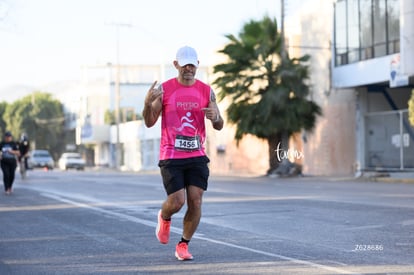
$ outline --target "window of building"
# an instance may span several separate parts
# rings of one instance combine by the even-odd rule
[[[348,35],[348,58],[349,64],[360,60],[360,47],[359,24],[359,19],[358,21],[359,16],[358,11],[359,13],[359,0],[348,0],[347,11],[348,16],[348,21],[347,28],[344,28],[349,30]]]
[[[360,34],[361,40],[361,46],[360,50],[361,54],[361,60],[373,58],[373,38],[372,15],[372,9],[371,0],[360,0],[360,26],[358,30]]]
[[[335,26],[335,39],[336,45],[335,43],[336,49],[336,64],[341,65],[346,64],[348,63],[347,54],[347,35],[346,8],[344,0],[343,2],[338,2],[336,6],[338,7],[335,11],[335,19],[336,17]]]
[[[387,47],[386,36],[387,33],[386,28],[386,1],[382,0],[374,0],[372,4],[373,4],[373,39],[374,53],[374,57],[386,56],[387,52],[386,47]]]
[[[399,52],[400,39],[399,32],[399,19],[400,15],[399,6],[399,0],[338,0],[335,4],[335,66],[339,66],[360,61],[383,56]]]
[[[388,41],[387,39],[388,45],[388,49],[390,54],[400,52],[400,24],[399,20],[400,12],[399,0],[387,0],[387,17],[389,22],[387,25]]]

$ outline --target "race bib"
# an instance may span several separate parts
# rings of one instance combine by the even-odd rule
[[[182,151],[187,151],[189,152],[199,150],[201,146],[200,145],[200,140],[199,136],[195,136],[193,137],[187,136],[177,135],[175,141],[175,147],[174,145],[175,150]]]

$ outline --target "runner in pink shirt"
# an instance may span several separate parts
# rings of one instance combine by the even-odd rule
[[[167,197],[158,213],[158,224],[156,230],[156,235],[159,241],[164,244],[168,244],[170,232],[171,217],[176,213],[187,203],[187,209],[183,222],[183,231],[181,239],[176,246],[175,256],[180,260],[190,260],[194,257],[188,252],[188,245],[199,224],[201,216],[202,193],[207,190],[209,174],[208,164],[209,160],[205,152],[204,144],[206,137],[205,118],[210,120],[214,129],[221,130],[224,123],[217,105],[214,92],[210,86],[195,78],[196,73],[199,63],[196,51],[192,47],[184,46],[177,51],[176,59],[173,63],[178,72],[178,77],[166,81],[156,88],[157,81],[151,86],[146,97],[143,113],[144,120],[147,127],[152,127],[161,115],[162,121],[159,165]]]

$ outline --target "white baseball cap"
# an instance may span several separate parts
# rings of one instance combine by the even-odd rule
[[[195,66],[196,67],[198,67],[198,57],[196,52],[194,48],[188,46],[184,46],[177,51],[176,58],[177,61],[180,66],[184,66],[188,64],[191,64]]]

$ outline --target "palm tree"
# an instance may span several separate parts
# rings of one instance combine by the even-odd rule
[[[280,162],[276,156],[277,147],[281,143],[283,149],[287,150],[287,140],[292,134],[304,130],[311,131],[315,126],[317,116],[321,114],[321,109],[317,104],[307,98],[310,90],[306,82],[309,77],[309,70],[305,63],[311,58],[307,55],[299,58],[291,58],[286,54],[282,54],[282,38],[278,31],[276,20],[266,16],[260,21],[251,21],[245,24],[238,38],[230,34],[226,35],[230,42],[218,52],[227,56],[228,62],[214,66],[214,72],[217,77],[213,82],[219,89],[218,100],[229,99],[230,104],[226,112],[229,122],[236,125],[235,140],[240,141],[245,134],[251,134],[267,141],[269,146],[269,167],[268,174],[272,173],[279,167]]]

